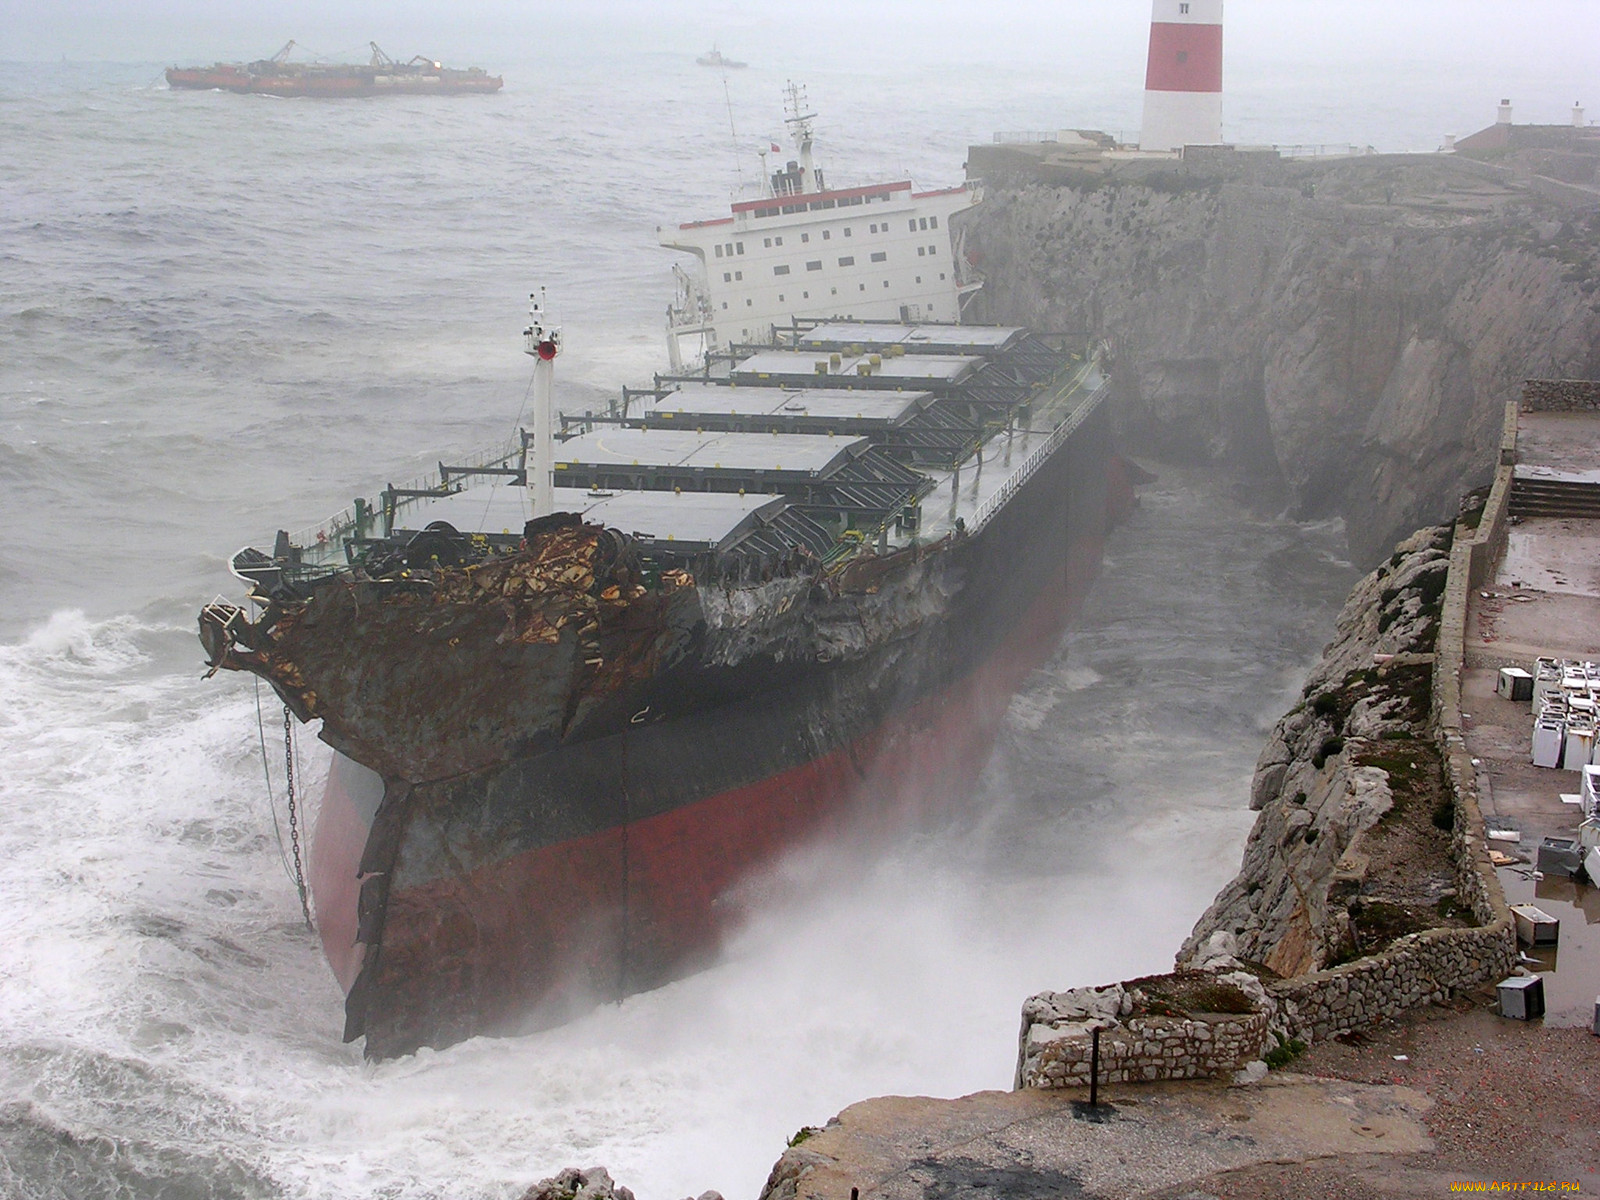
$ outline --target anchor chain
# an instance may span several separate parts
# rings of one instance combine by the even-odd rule
[[[303,867],[299,835],[292,716],[290,709],[285,705],[284,712],[285,761],[288,801],[288,819],[294,871],[294,880],[299,896],[306,927],[310,931],[314,931]]]

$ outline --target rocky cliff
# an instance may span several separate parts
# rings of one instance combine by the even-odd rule
[[[1219,156],[1216,163],[1117,163],[1054,168],[974,147],[969,169],[988,178],[988,198],[971,219],[965,247],[986,277],[984,318],[1089,333],[1113,346],[1121,437],[1133,452],[1224,467],[1250,482],[1255,495],[1302,518],[1345,517],[1353,556],[1370,565],[1407,531],[1450,515],[1461,490],[1487,480],[1495,458],[1503,406],[1526,376],[1600,375],[1600,214],[1584,198],[1544,199],[1482,164],[1442,156],[1357,158],[1312,165],[1253,155]]]
[[[1261,812],[1248,839],[1240,872],[1219,894],[1178,955],[1179,966],[1192,966],[1214,934],[1226,934],[1237,957],[1265,966],[1279,976],[1294,977],[1377,951],[1405,933],[1474,923],[1458,896],[1449,836],[1453,815],[1438,747],[1429,734],[1432,658],[1449,564],[1450,527],[1425,528],[1401,544],[1389,560],[1355,586],[1337,621],[1337,635],[1308,679],[1302,701],[1279,721],[1257,764],[1251,806]]]

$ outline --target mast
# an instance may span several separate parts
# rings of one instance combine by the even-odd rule
[[[800,156],[801,177],[799,181],[799,192],[822,191],[821,181],[817,177],[813,154],[813,131],[811,123],[817,114],[808,110],[809,103],[803,86],[789,80],[786,90],[787,95],[785,106],[789,114],[784,121],[790,128]]]
[[[527,476],[533,517],[548,516],[555,508],[553,479],[554,457],[553,413],[552,400],[554,361],[560,349],[561,331],[548,323],[543,290],[530,296],[530,326],[524,331],[525,352],[535,358],[533,382],[533,461]]]

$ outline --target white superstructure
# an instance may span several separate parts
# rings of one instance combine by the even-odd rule
[[[982,285],[965,259],[961,233],[951,230],[950,216],[976,204],[982,196],[976,183],[920,192],[907,180],[843,188],[828,187],[813,157],[813,132],[802,89],[790,84],[787,119],[798,155],[776,171],[766,172],[760,197],[733,202],[729,216],[657,228],[661,245],[696,256],[688,270],[678,266],[678,298],[669,310],[669,348],[674,368],[732,344],[766,340],[775,325],[787,325],[796,317],[942,322],[959,322],[964,301]]]

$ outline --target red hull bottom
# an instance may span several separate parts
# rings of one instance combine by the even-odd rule
[[[869,840],[967,801],[988,758],[1009,701],[1029,672],[1048,659],[1098,573],[1104,537],[1078,538],[1062,573],[1033,603],[982,667],[850,745],[766,780],[597,834],[538,848],[429,885],[390,892],[380,953],[364,1005],[368,1056],[385,1056],[485,1033],[509,1033],[559,1022],[600,1000],[644,990],[703,965],[733,914],[725,898],[734,885],[796,843],[842,833]],[[369,817],[334,773],[319,820],[312,872],[329,960],[347,991],[360,968],[364,948],[355,942],[356,869]]]

